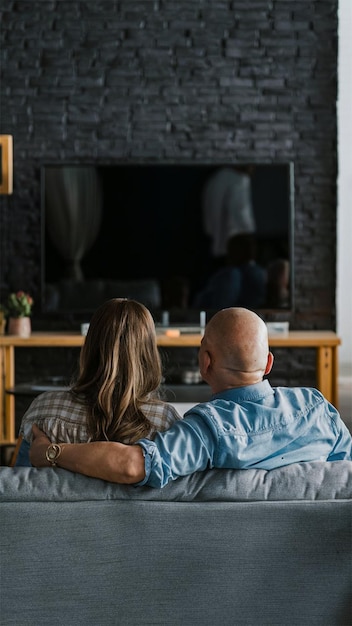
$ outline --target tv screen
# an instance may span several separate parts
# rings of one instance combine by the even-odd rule
[[[170,322],[198,322],[200,310],[211,313],[225,306],[245,306],[259,312],[292,310],[294,290],[293,275],[293,163],[257,164],[117,164],[90,164],[50,164],[42,166],[42,307],[44,312],[86,318],[105,300],[111,297],[132,297],[143,302],[151,309],[156,321],[161,321],[162,312],[168,311]]]

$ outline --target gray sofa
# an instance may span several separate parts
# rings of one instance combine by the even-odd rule
[[[161,490],[111,484],[58,469],[0,468],[0,523],[1,533],[0,614],[1,626],[108,626],[112,625],[213,626],[351,626],[352,514],[352,461],[302,463],[275,470],[210,470],[179,479]]]

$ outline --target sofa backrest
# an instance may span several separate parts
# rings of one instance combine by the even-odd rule
[[[169,626],[225,625],[335,626],[349,623],[351,607],[351,577],[352,461],[296,464],[268,472],[264,470],[210,470],[179,479],[160,490],[111,484],[57,469],[0,468],[1,563],[0,588],[1,625],[42,626],[131,625],[147,624]]]

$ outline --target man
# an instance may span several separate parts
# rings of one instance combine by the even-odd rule
[[[163,487],[169,480],[208,468],[255,468],[270,469],[296,462],[320,460],[352,460],[352,438],[337,410],[314,388],[272,388],[267,380],[262,380],[271,370],[274,356],[269,352],[267,327],[260,317],[248,309],[234,307],[221,310],[207,324],[199,352],[199,365],[202,378],[210,385],[213,395],[209,402],[196,405],[167,431],[156,434],[154,441],[143,439],[130,446],[115,442],[96,442],[84,444],[50,444],[49,439],[34,426],[33,430],[34,438],[30,453],[33,466],[47,466],[50,462],[66,469],[113,482]]]
[[[249,233],[243,233],[229,237],[227,244],[227,257],[226,264],[211,275],[205,286],[195,297],[195,306],[203,309],[225,308],[233,306],[251,308],[263,307],[266,299],[267,279],[267,271],[256,262],[256,241],[254,235]]]

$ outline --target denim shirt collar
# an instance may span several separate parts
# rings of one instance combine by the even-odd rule
[[[212,395],[211,400],[219,399],[232,401],[236,403],[246,401],[252,401],[256,402],[263,399],[267,396],[275,394],[268,380],[264,380],[262,381],[251,385],[228,389]]]

